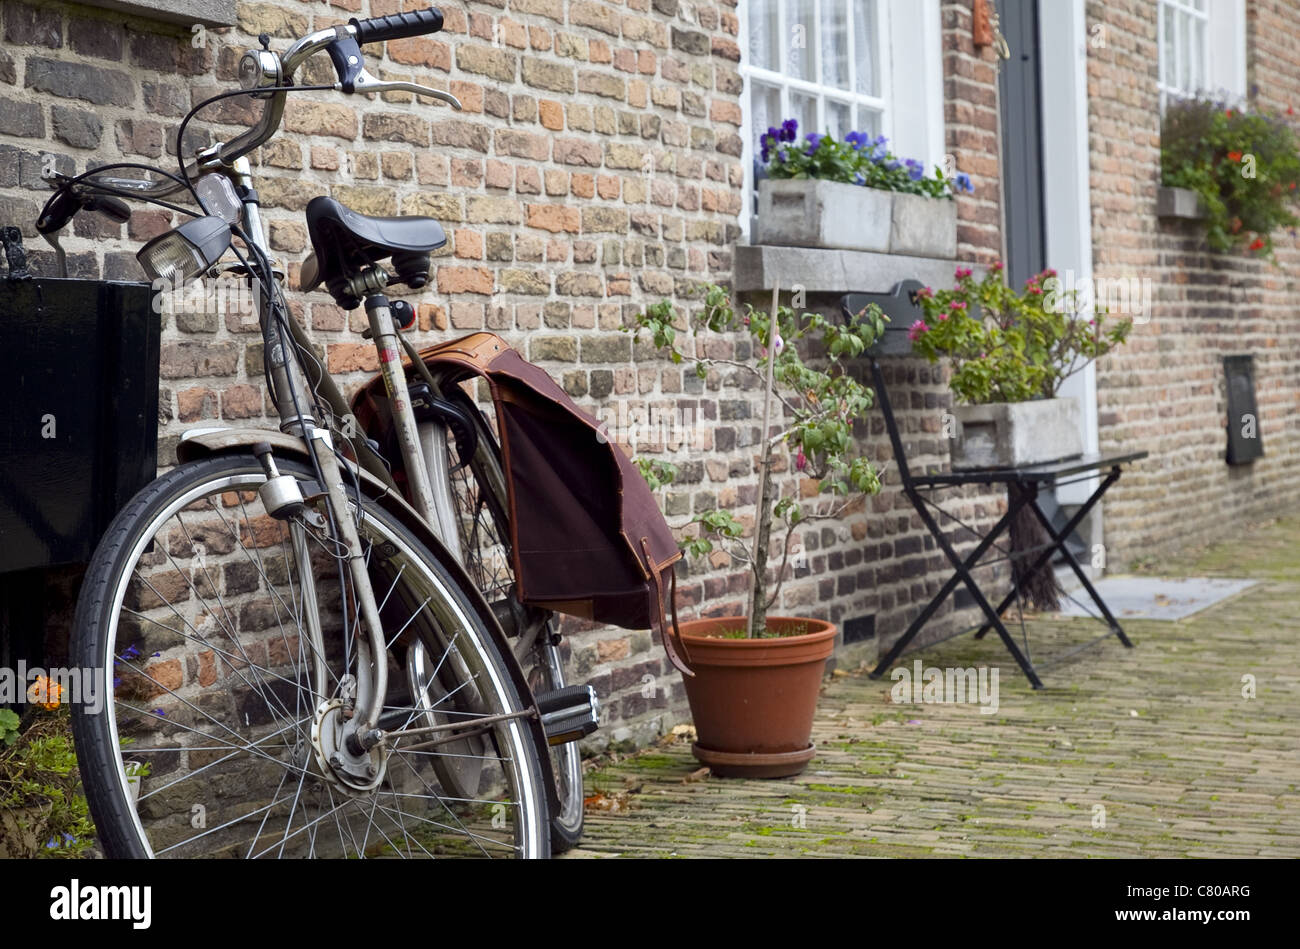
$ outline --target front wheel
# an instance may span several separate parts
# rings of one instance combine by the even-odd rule
[[[114,520],[91,561],[78,603],[71,649],[81,667],[95,670],[102,702],[81,702],[72,721],[83,782],[104,849],[109,856],[416,857],[452,855],[537,858],[549,855],[547,800],[536,745],[505,661],[472,601],[420,540],[384,508],[365,497],[354,511],[389,651],[390,672],[380,727],[389,733],[422,726],[425,731],[359,751],[345,740],[351,707],[363,708],[369,637],[359,620],[354,592],[322,500],[287,522],[268,515],[256,490],[266,480],[258,460],[243,455],[215,457],[178,466],[141,491]],[[309,466],[282,459],[279,470],[298,479],[305,497],[321,496]],[[418,641],[430,666],[421,687],[401,671]],[[431,722],[456,724],[454,733],[428,729]]]

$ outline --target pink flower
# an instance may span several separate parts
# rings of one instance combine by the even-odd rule
[[[950,304],[955,316],[957,311],[965,310],[967,306],[966,302],[962,301],[955,301]]]
[[[914,342],[922,335],[930,329],[924,320],[918,320],[913,323],[908,332],[909,340]]]
[[[806,466],[807,460],[804,452],[802,448],[800,448],[796,457],[796,469],[802,471]]]
[[[937,319],[940,321],[946,321],[950,315],[948,313],[939,313]]]
[[[968,268],[958,267],[955,272],[955,279],[960,280],[970,277],[974,271]]]
[[[928,299],[933,297],[934,293],[933,289],[927,286],[916,292],[918,298]]]
[[[995,261],[992,265],[992,269],[995,271],[999,271],[1003,270],[1004,266],[1003,262],[999,261]]]

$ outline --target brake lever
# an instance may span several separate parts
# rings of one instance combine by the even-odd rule
[[[360,93],[375,93],[393,91],[409,92],[445,101],[458,111],[462,111],[463,107],[457,98],[450,93],[402,80],[378,80],[363,68],[353,82],[353,91]],[[335,83],[335,89],[342,89],[342,83]]]

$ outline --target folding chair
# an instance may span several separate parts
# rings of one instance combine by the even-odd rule
[[[1049,569],[1054,553],[1062,555],[1101,614],[1108,632],[1052,660],[1052,665],[1114,634],[1129,649],[1132,643],[1066,545],[1066,541],[1119,476],[1123,465],[1147,458],[1148,452],[1092,453],[1063,461],[1012,468],[965,469],[948,472],[914,474],[910,469],[879,361],[882,356],[911,354],[911,346],[905,330],[922,315],[914,294],[923,286],[915,279],[898,283],[889,294],[848,294],[841,299],[841,310],[850,322],[870,303],[878,304],[891,321],[885,335],[868,351],[873,385],[891,443],[903,491],[955,571],[871,672],[871,678],[879,678],[895,661],[958,586],[963,584],[986,617],[976,631],[977,639],[994,630],[1035,689],[1044,687],[1036,669],[1009,633],[1000,616],[1020,597],[1028,580],[1041,569]],[[979,536],[981,532],[944,511],[927,496],[929,492],[969,485],[1004,485],[1008,494],[1008,509],[965,558],[961,558],[943,533],[930,507]],[[995,608],[989,603],[972,572],[1022,510],[1030,509],[1051,539],[1048,543],[1027,551],[1016,551],[1019,558],[1037,552],[1025,571],[1013,572],[1012,588]],[[1087,500],[1058,531],[1036,502],[1040,491],[1091,478],[1107,472]]]

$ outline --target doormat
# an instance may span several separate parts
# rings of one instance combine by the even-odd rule
[[[1117,619],[1181,620],[1259,583],[1248,579],[1198,578],[1179,579],[1117,576],[1105,578],[1094,584],[1100,596]],[[1070,598],[1065,598],[1059,615],[1081,617],[1093,615],[1097,610],[1085,591],[1080,587],[1069,591]]]

